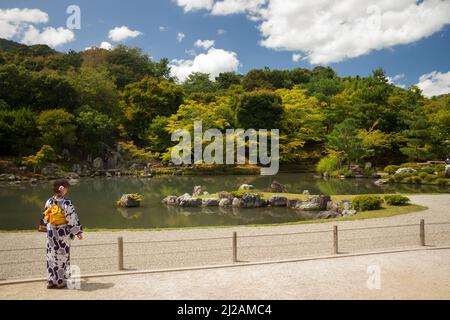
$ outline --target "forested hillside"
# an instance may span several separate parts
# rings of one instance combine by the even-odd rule
[[[169,60],[153,61],[139,49],[119,46],[109,51],[96,48],[82,52],[59,53],[43,45],[27,46],[0,39],[0,150],[1,156],[24,159],[32,167],[37,161],[68,157],[82,161],[104,156],[110,150],[116,150],[118,145],[136,156],[150,157],[162,161],[169,161],[170,135],[175,129],[192,128],[194,120],[203,120],[203,129],[214,127],[223,130],[228,128],[281,129],[281,159],[283,163],[296,164],[304,162],[315,163],[326,155],[330,161],[361,163],[369,161],[379,166],[410,161],[441,160],[450,154],[450,96],[425,98],[417,87],[403,89],[390,84],[382,68],[374,71],[369,77],[341,78],[331,68],[317,67],[312,70],[303,69],[283,70],[251,70],[246,74],[224,73],[212,80],[207,74],[193,74],[183,83],[179,83],[170,76]]]

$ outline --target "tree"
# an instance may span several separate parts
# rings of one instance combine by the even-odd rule
[[[24,157],[22,162],[25,166],[32,167],[35,173],[37,168],[40,168],[48,162],[56,159],[55,152],[53,148],[51,146],[47,145],[43,145],[41,148],[35,155],[31,155],[27,157]]]
[[[108,115],[97,111],[85,105],[80,111],[76,117],[75,121],[77,126],[77,138],[81,141],[88,141],[89,143],[80,145],[80,151],[85,154],[89,154],[95,156],[102,154],[106,145],[111,145],[113,142],[115,134],[114,135],[115,127],[113,121]]]
[[[281,150],[282,160],[288,162],[302,161],[306,158],[315,158],[319,156],[321,145],[326,133],[324,124],[325,116],[321,110],[321,106],[318,100],[314,97],[308,97],[305,91],[297,87],[291,90],[281,89],[275,92],[281,96],[284,112],[280,122],[282,130],[280,139],[281,141]]]
[[[77,139],[76,134],[76,127],[74,124],[74,116],[62,109],[54,109],[50,110],[47,110],[40,113],[37,120],[37,127],[41,132],[42,138],[42,142],[53,147],[55,151],[59,152],[65,149],[69,149],[75,144]]]
[[[224,72],[226,73],[221,73],[215,78],[217,85],[219,89],[225,90],[229,89],[232,85],[237,85],[241,84],[242,75],[237,74],[234,72]]]
[[[350,118],[345,120],[340,124],[336,126],[332,132],[327,136],[328,140],[328,147],[332,149],[338,151],[342,151],[346,155],[348,162],[349,168],[352,162],[359,162],[364,155],[365,155],[365,151],[363,145],[363,140],[357,136],[358,128],[355,120]]]
[[[217,91],[216,83],[210,80],[209,74],[205,73],[197,72],[190,74],[183,84],[183,89],[188,95],[194,93],[212,93]]]
[[[237,125],[244,129],[279,129],[280,120],[283,113],[282,100],[279,95],[268,91],[258,91],[260,92],[245,93],[238,99],[236,109],[236,117]]]
[[[119,110],[118,106],[119,100],[119,95],[116,86],[105,68],[89,68],[83,67],[76,71],[68,72],[67,78],[76,91],[79,97],[79,106],[89,106],[93,109],[103,113],[108,114],[113,116],[117,114]]]
[[[169,116],[177,112],[178,107],[183,103],[183,93],[181,87],[173,83],[166,80],[159,80],[155,78],[147,77],[140,81],[129,85],[124,90],[122,96],[121,106],[124,117],[122,123],[124,127],[126,135],[134,139],[138,139],[142,141],[146,140],[146,132],[151,123],[156,116]]]
[[[39,132],[36,127],[36,116],[30,109],[24,108],[9,110],[11,109],[6,109],[0,110],[0,155],[17,155],[21,156],[35,151],[37,146],[37,137],[39,137]]]

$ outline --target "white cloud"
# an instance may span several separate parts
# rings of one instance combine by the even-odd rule
[[[223,29],[219,29],[217,32],[218,35],[224,35],[228,32],[227,31]]]
[[[29,45],[44,44],[54,48],[75,40],[75,35],[71,30],[60,27],[58,28],[49,27],[45,28],[41,31],[34,27],[35,26],[30,25],[26,31],[25,31],[21,40],[21,43]]]
[[[399,81],[403,80],[405,78],[405,74],[399,74],[392,77],[388,76],[387,77],[388,83],[404,89],[406,87],[405,85],[400,83]]]
[[[215,45],[215,41],[213,40],[197,40],[194,45],[199,48],[203,48],[203,49],[207,50]]]
[[[213,4],[214,0],[177,0],[177,4],[182,7],[183,7],[185,12],[193,11],[203,9],[208,9],[206,10],[212,9]]]
[[[10,39],[17,35],[31,23],[37,24],[42,23],[47,23],[49,19],[48,14],[38,9],[30,9],[26,8],[22,9],[16,8],[11,9],[0,9],[0,38]]]
[[[180,43],[184,40],[185,36],[185,34],[183,33],[178,33],[177,36],[177,41]]]
[[[295,53],[292,55],[292,61],[295,62],[299,62],[301,60],[302,56],[301,54]]]
[[[450,94],[450,70],[446,73],[436,72],[438,71],[434,71],[427,74],[422,75],[419,79],[419,83],[417,85],[422,91],[426,97],[430,97],[445,94]]]
[[[246,13],[250,19],[257,22],[262,36],[261,45],[270,49],[300,52],[313,64],[327,64],[337,62],[364,55],[376,50],[384,49],[403,44],[409,44],[434,34],[450,23],[450,1],[432,0],[400,0],[396,1],[382,0],[342,0],[338,1],[330,0],[304,1],[292,0],[225,0],[217,1],[210,7],[202,6],[213,14],[219,15]]]
[[[104,41],[103,41],[100,46],[101,49],[110,50],[114,47],[113,46],[111,43]]]
[[[130,30],[127,26],[123,26],[121,27],[117,27],[109,31],[108,38],[115,42],[117,42],[122,41],[129,38],[135,38],[143,34],[142,33],[142,32],[135,30]]]
[[[159,30],[162,32],[166,31],[166,27],[162,26],[161,27],[160,25]]]
[[[237,71],[239,67],[239,61],[235,52],[228,51],[221,49],[210,48],[207,53],[198,54],[193,60],[172,60],[170,66],[172,75],[178,78],[179,81],[184,81],[191,73],[196,72],[206,73],[210,74],[210,79],[214,80],[220,73]]]
[[[213,6],[211,11],[213,15],[224,15],[242,13],[248,12],[249,13],[254,13],[261,9],[263,5],[267,4],[267,0],[224,0],[220,1],[216,1]]]

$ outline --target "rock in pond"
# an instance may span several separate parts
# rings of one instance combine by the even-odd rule
[[[261,199],[259,195],[253,194],[246,194],[241,198],[234,198],[232,203],[233,207],[239,208],[243,208],[247,209],[252,208],[259,208],[267,206],[267,202]]]
[[[321,211],[317,216],[318,219],[333,219],[338,217],[341,215],[337,212],[333,211]]]
[[[230,207],[232,204],[232,200],[231,200],[228,198],[222,198],[224,199],[220,199],[219,203],[219,207]]]
[[[288,201],[287,197],[279,196],[272,196],[269,200],[269,205],[273,207],[286,207],[287,205],[287,201]]]
[[[138,194],[124,194],[117,203],[118,206],[121,207],[125,207],[129,208],[136,207],[140,207],[141,199],[143,197]]]
[[[168,205],[172,206],[176,206],[177,205],[177,201],[178,197],[176,196],[169,196],[165,198],[162,201],[162,203]]]
[[[219,199],[213,198],[205,198],[207,199],[202,199],[202,206],[205,207],[215,207],[219,206]]]

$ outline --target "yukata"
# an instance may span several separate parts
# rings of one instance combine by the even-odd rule
[[[48,276],[48,283],[56,285],[66,284],[69,277],[70,279],[70,248],[71,240],[77,235],[81,234],[83,229],[71,201],[62,197],[57,197],[55,196],[47,200],[44,211],[57,204],[65,214],[66,224],[60,225],[52,225],[46,220],[44,215],[42,219],[47,229],[46,258],[46,264]]]

